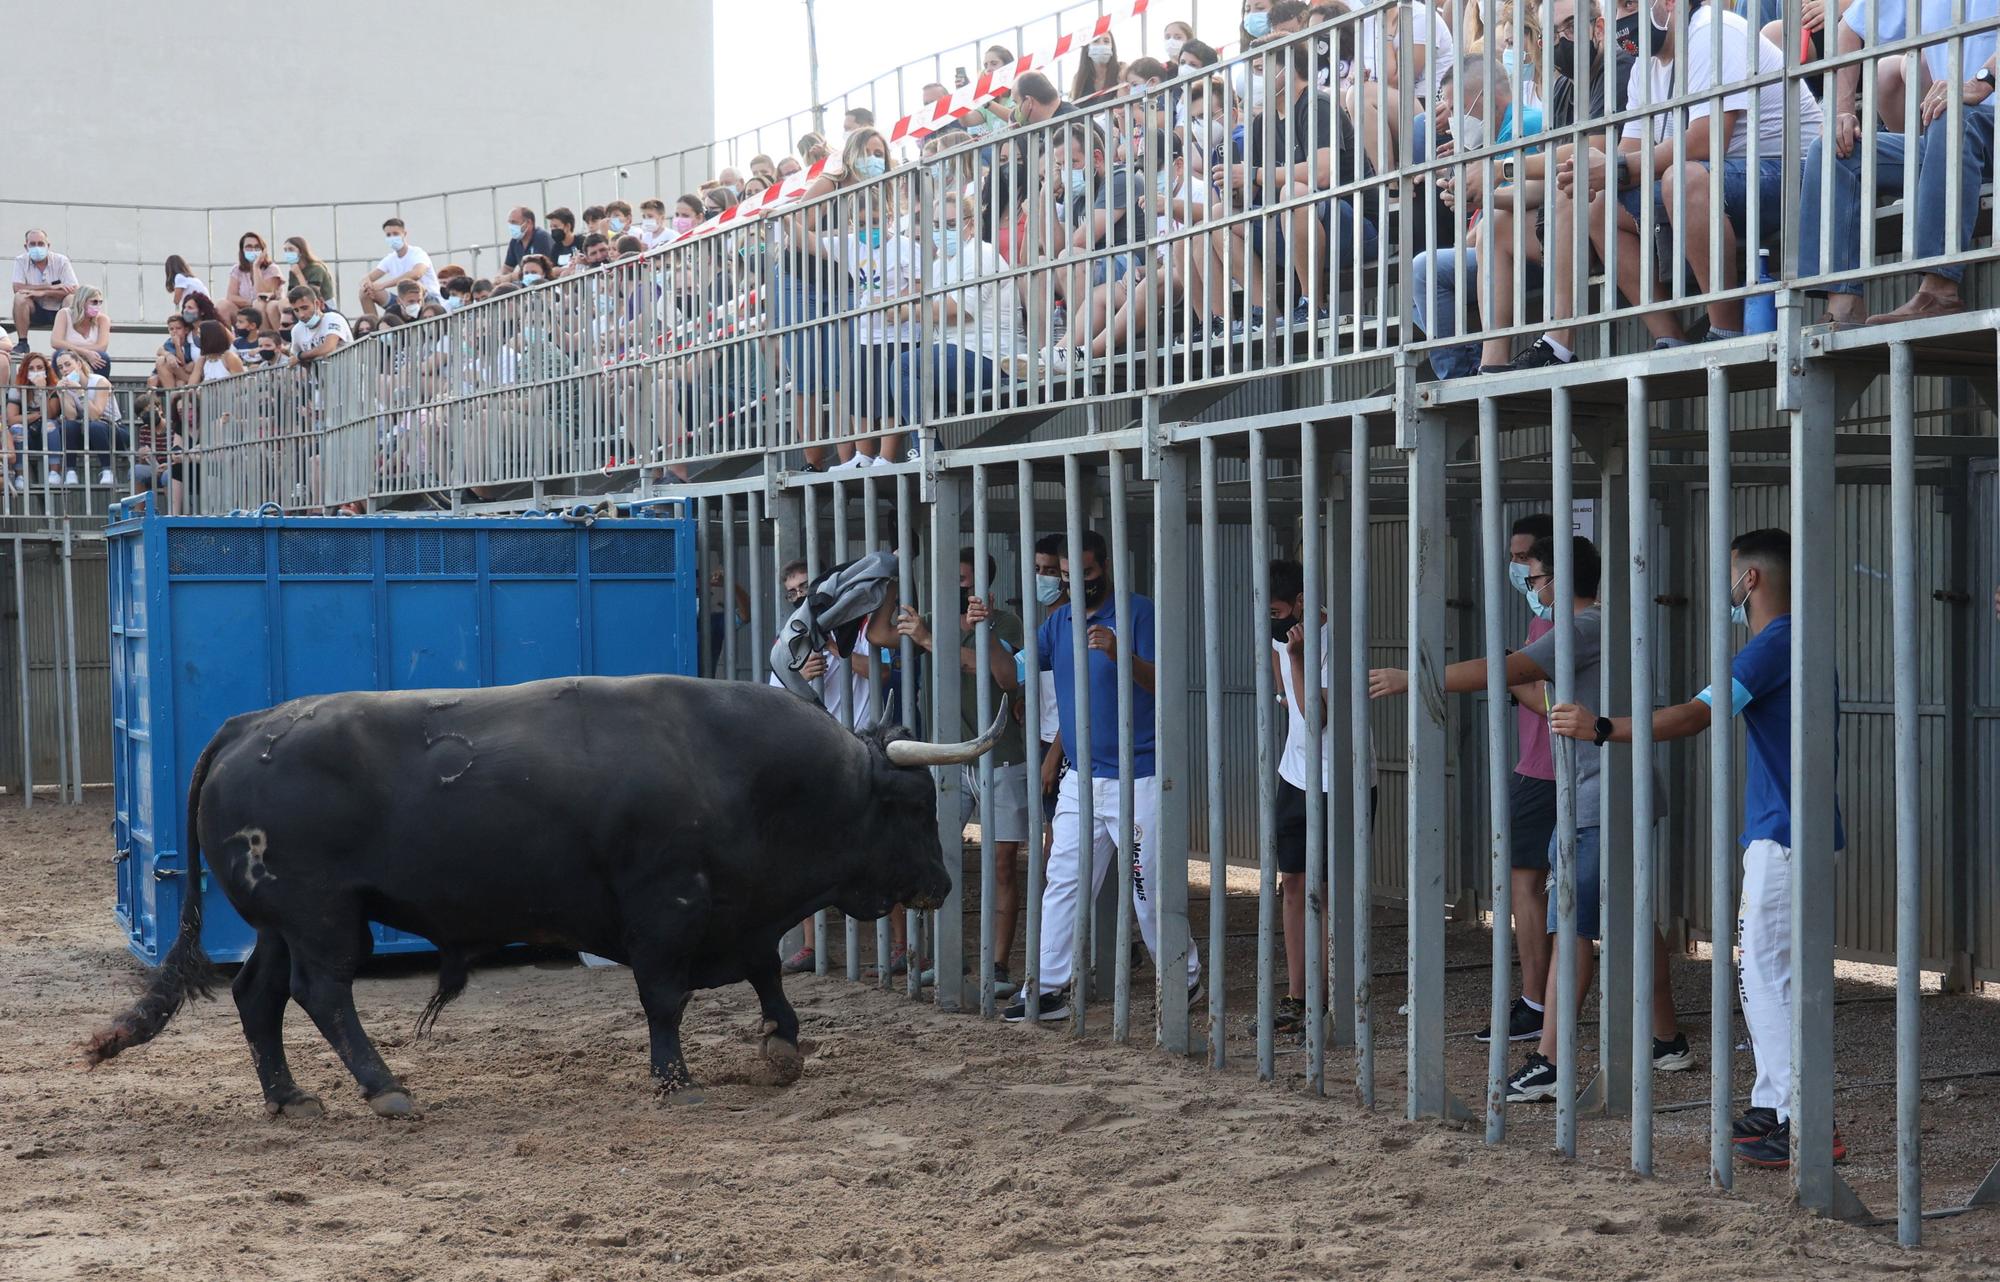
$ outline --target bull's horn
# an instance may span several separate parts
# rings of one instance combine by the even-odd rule
[[[974,740],[948,744],[936,744],[919,740],[896,740],[887,744],[885,750],[890,761],[897,766],[927,767],[970,763],[991,750],[1000,736],[1009,714],[1007,697],[1003,694],[997,713],[992,723],[980,737]]]

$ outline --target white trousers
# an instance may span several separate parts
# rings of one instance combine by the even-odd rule
[[[1739,996],[1755,1059],[1756,1075],[1750,1098],[1751,1106],[1775,1109],[1781,1119],[1788,1119],[1792,1081],[1792,940],[1791,891],[1794,872],[1792,851],[1770,840],[1758,840],[1745,848],[1738,928],[1740,954]]]
[[[1080,910],[1095,898],[1116,861],[1119,826],[1119,781],[1115,778],[1091,780],[1094,798],[1091,831],[1091,890],[1088,902],[1080,894],[1082,853],[1085,848],[1079,788],[1082,772],[1073,769],[1065,774],[1059,787],[1043,893],[1038,978],[1042,992],[1063,988],[1072,981],[1072,958]],[[1158,860],[1155,845],[1160,791],[1157,776],[1133,780],[1134,911],[1145,946],[1158,968],[1158,903],[1150,893],[1157,882]],[[1187,962],[1187,981],[1191,987],[1200,975],[1198,952],[1190,939]]]

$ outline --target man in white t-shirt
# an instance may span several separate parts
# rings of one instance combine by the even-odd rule
[[[316,289],[310,286],[302,285],[292,287],[287,296],[297,318],[291,330],[292,359],[298,364],[309,365],[331,354],[341,346],[354,340],[346,318],[326,308]]]
[[[1356,81],[1343,92],[1341,103],[1354,121],[1369,163],[1378,174],[1397,167],[1405,143],[1412,148],[1411,160],[1421,159],[1419,144],[1428,138],[1428,106],[1440,81],[1455,64],[1456,50],[1448,20],[1433,6],[1425,3],[1402,3],[1387,11],[1390,20],[1385,26],[1380,15],[1363,19],[1358,36],[1359,46],[1354,65]],[[1401,62],[1406,44],[1412,71],[1412,116],[1406,120],[1402,114]],[[1387,154],[1382,151],[1384,126],[1376,122],[1386,115]]]
[[[1972,247],[1982,186],[1994,172],[1996,37],[1991,29],[1965,38],[1960,53],[1961,80],[1952,80],[1949,41],[1927,45],[1920,53],[1931,83],[1920,104],[1918,138],[1901,133],[1902,115],[1876,134],[1871,207],[1905,194],[1905,159],[1916,166],[1916,188],[1907,204],[1914,216],[1914,254],[1921,260],[1946,254],[1946,225],[1955,194],[1958,220],[1956,254]],[[1835,74],[1831,221],[1822,265],[1821,203],[1824,138],[1807,152],[1800,208],[1800,275],[1851,270],[1859,266],[1860,223],[1863,216],[1861,110],[1857,95],[1860,63],[1848,63]],[[1845,323],[1903,320],[1958,313],[1967,305],[1960,291],[1963,264],[1942,262],[1924,271],[1917,294],[1896,311],[1867,317],[1859,280],[1828,286],[1826,314],[1820,320]],[[1837,51],[1842,54],[1906,38],[1907,9],[1904,0],[1853,0],[1840,20]],[[1920,0],[1919,31],[1944,30],[1954,23],[1953,10],[1962,3],[1964,21],[1991,20],[2000,10],[2000,0]],[[1953,95],[1961,102],[1956,130],[1946,106]]]
[[[1642,298],[1642,274],[1653,271],[1653,255],[1641,239],[1641,200],[1651,196],[1653,228],[1664,231],[1672,226],[1678,209],[1687,267],[1701,293],[1732,289],[1742,282],[1745,232],[1754,232],[1756,245],[1778,247],[1784,184],[1783,143],[1787,103],[1783,79],[1721,95],[1720,162],[1711,117],[1715,98],[1626,121],[1616,153],[1588,151],[1581,171],[1573,157],[1562,162],[1557,171],[1558,205],[1587,193],[1592,211],[1587,220],[1593,245],[1605,256],[1604,192],[1614,192],[1621,209],[1616,252],[1620,292],[1629,304]],[[1783,71],[1785,55],[1744,18],[1711,2],[1689,11],[1692,0],[1655,0],[1640,22],[1641,54],[1632,69],[1625,100],[1630,107],[1726,89],[1756,74]],[[1793,84],[1790,108],[1798,118],[1801,144],[1809,147],[1821,136],[1821,108],[1802,83]],[[1657,347],[1680,346],[1687,338],[1674,309],[1658,308],[1641,316]],[[1742,301],[1737,299],[1708,306],[1709,338],[1734,338],[1743,332]],[[1723,215],[1720,244],[1709,244],[1710,211],[1719,200]],[[1757,195],[1757,226],[1746,228],[1753,181]],[[1573,330],[1549,335],[1568,349],[1574,347]],[[1677,60],[1685,62],[1685,87],[1675,87]],[[1649,292],[1656,300],[1681,291],[1656,287]],[[1714,56],[1716,24],[1720,24],[1721,61]],[[1756,94],[1755,136],[1748,117]]]
[[[930,265],[930,282],[948,285],[966,281],[966,287],[932,297],[932,344],[928,349],[906,347],[900,361],[900,394],[895,405],[901,422],[908,424],[978,412],[999,386],[1009,380],[1024,343],[1021,333],[1022,312],[1015,281],[993,245],[979,237],[975,201],[966,198],[940,201],[931,237],[936,254]],[[931,383],[927,398],[919,385],[925,360],[931,364]]]
[[[423,290],[424,300],[442,303],[436,272],[427,253],[409,242],[404,221],[398,217],[391,217],[382,224],[388,253],[365,277],[360,289],[360,300],[365,315],[372,318],[395,297],[397,288],[406,280],[418,283]]]

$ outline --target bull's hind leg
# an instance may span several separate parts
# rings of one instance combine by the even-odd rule
[[[407,1116],[415,1110],[408,1092],[384,1062],[361,1025],[353,1000],[352,982],[360,962],[371,949],[366,923],[356,912],[351,937],[359,941],[335,948],[316,948],[308,953],[297,938],[292,940],[291,991],[357,1081],[372,1109],[381,1116]]]
[[[649,1026],[652,1071],[659,1095],[693,1103],[700,1100],[685,1061],[680,1035],[681,1019],[693,993],[685,960],[654,955],[648,950],[635,953],[632,959],[634,977]]]
[[[282,1040],[283,1015],[290,996],[290,952],[282,936],[268,929],[259,932],[257,944],[232,983],[232,991],[264,1097],[265,1110],[273,1116],[308,1119],[322,1115],[320,1101],[297,1086],[288,1067]]]
[[[796,1012],[784,995],[780,962],[775,941],[765,941],[761,946],[752,948],[742,959],[746,975],[758,996],[762,1013],[762,1052],[783,1085],[790,1085],[801,1076],[804,1061],[799,1046],[799,1026]]]

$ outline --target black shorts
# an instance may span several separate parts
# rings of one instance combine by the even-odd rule
[[[1274,826],[1274,839],[1277,868],[1281,874],[1303,874],[1306,870],[1307,836],[1307,794],[1279,777]],[[1379,797],[1376,786],[1370,786],[1370,824],[1372,829]],[[1323,794],[1323,817],[1326,813],[1326,799]]]
[[[1518,870],[1548,871],[1549,867],[1549,848],[1556,824],[1557,789],[1554,781],[1529,777],[1515,772],[1512,777],[1509,795],[1510,866]]]

